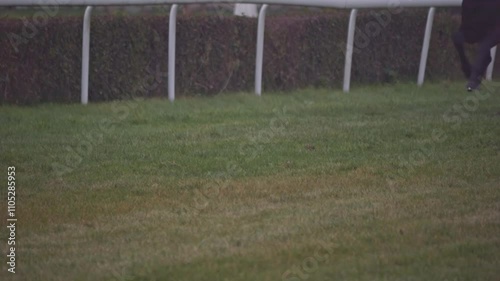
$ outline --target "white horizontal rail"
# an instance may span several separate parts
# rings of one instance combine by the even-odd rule
[[[330,7],[335,8],[353,9],[358,8],[379,8],[402,7],[440,7],[461,6],[462,0],[243,0],[244,3],[253,4],[293,5],[304,6]],[[45,6],[49,5],[56,6],[103,6],[126,5],[151,5],[174,4],[192,4],[215,3],[242,3],[242,0],[47,0],[43,1],[39,0],[0,0],[0,6]]]

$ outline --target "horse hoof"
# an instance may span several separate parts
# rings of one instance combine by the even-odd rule
[[[468,82],[466,86],[467,90],[467,91],[472,92],[470,91],[476,90],[480,87],[481,83],[481,78],[482,77],[478,76],[475,78],[471,78]]]

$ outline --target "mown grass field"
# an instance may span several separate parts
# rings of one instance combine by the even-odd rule
[[[1,239],[2,258],[0,280],[346,280],[500,280],[500,85],[491,83],[476,94],[465,93],[462,83],[443,82],[418,88],[412,84],[358,88],[347,94],[334,90],[304,90],[291,93],[264,94],[261,98],[248,94],[221,95],[211,98],[183,98],[172,104],[165,100],[134,101],[81,105],[48,104],[30,107],[0,106],[0,170],[5,185],[8,165],[16,167],[17,225],[17,272],[14,276],[6,271],[6,186],[2,184]]]

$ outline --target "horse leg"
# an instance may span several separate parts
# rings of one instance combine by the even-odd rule
[[[497,26],[494,31],[488,34],[480,43],[478,51],[477,57],[472,68],[472,72],[467,86],[468,90],[473,90],[478,88],[481,82],[482,78],[485,73],[488,66],[492,60],[491,55],[491,48],[492,48],[500,43],[500,26]]]
[[[467,57],[465,53],[464,47],[465,39],[464,35],[462,31],[458,31],[454,33],[452,37],[454,45],[459,55],[461,64],[462,70],[466,77],[468,79],[471,75],[471,66]]]

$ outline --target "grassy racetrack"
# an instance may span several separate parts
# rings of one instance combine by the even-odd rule
[[[17,272],[14,276],[6,271],[6,185],[2,185],[0,206],[2,262],[0,280],[263,280],[500,280],[500,108],[500,84],[488,83],[478,94],[465,93],[462,83],[443,82],[418,88],[412,84],[355,88],[349,95],[336,90],[304,90],[291,93],[265,93],[261,98],[248,94],[221,95],[211,98],[196,97],[179,99],[172,104],[165,100],[149,100],[80,105],[48,104],[30,107],[0,106],[0,172],[5,183],[8,166],[16,166],[17,228]]]

